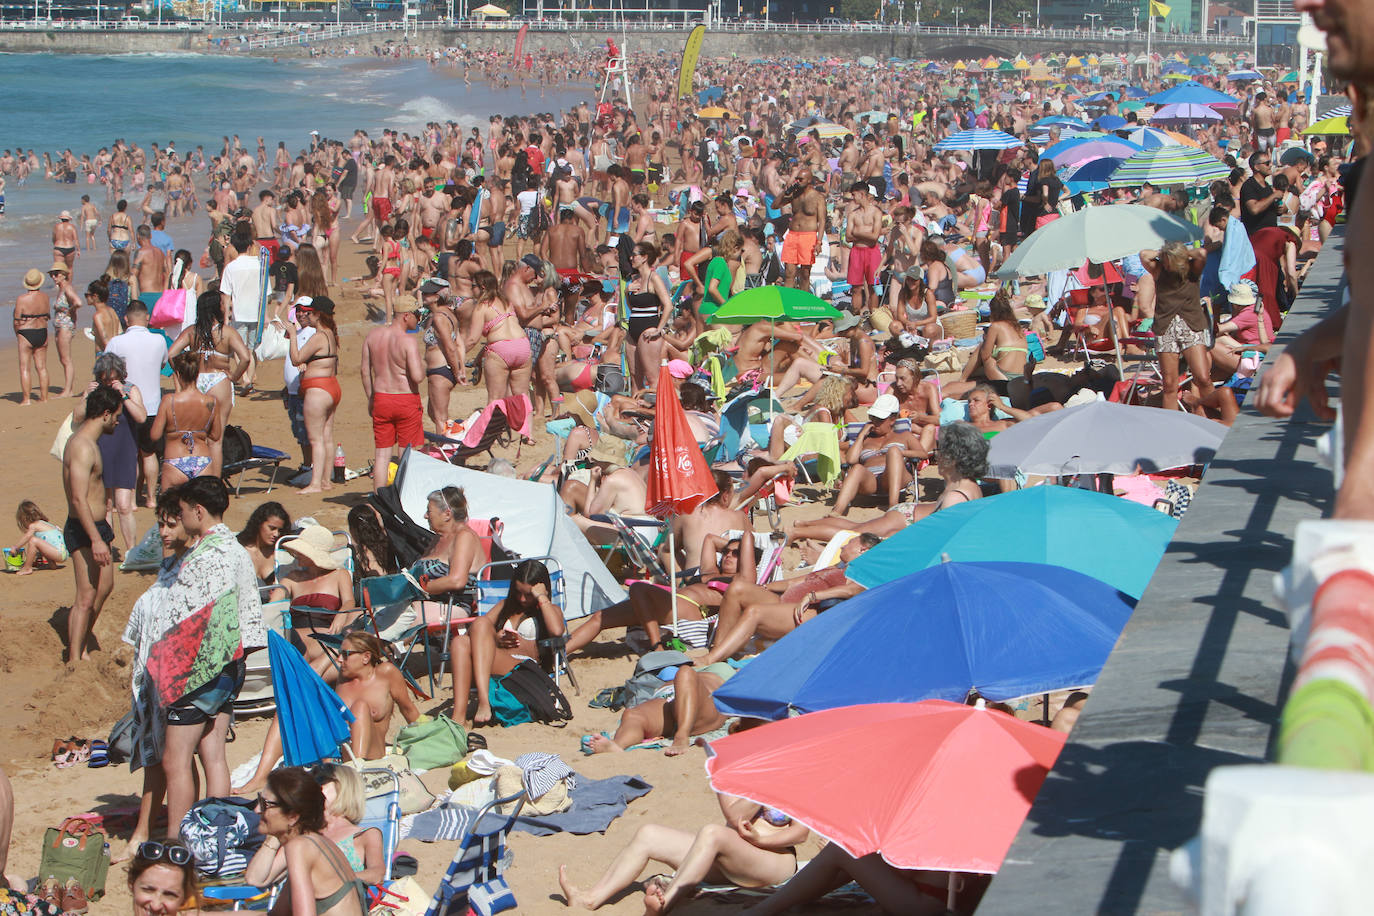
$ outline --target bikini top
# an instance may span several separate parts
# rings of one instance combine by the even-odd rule
[[[294,598],[290,606],[292,610],[313,610],[331,612],[341,610],[343,601],[337,596],[324,593],[311,593]]]
[[[168,432],[174,436],[179,434],[183,445],[188,451],[194,449],[195,443],[195,433],[200,432],[207,436],[213,422],[213,411],[202,430],[184,430],[180,428],[175,415],[175,399],[169,399],[169,416],[173,429]]]
[[[495,328],[502,321],[508,318],[516,317],[513,310],[498,314],[483,325],[483,334],[489,334],[491,330]]]
[[[322,352],[307,358],[304,362],[309,363],[320,360],[327,359],[338,359],[338,354],[333,352]],[[326,350],[331,349],[326,345]]]

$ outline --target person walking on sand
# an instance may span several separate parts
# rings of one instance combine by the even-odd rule
[[[14,309],[13,320],[19,362],[20,406],[28,406],[32,403],[30,366],[36,371],[39,387],[39,401],[46,402],[49,397],[49,380],[46,360],[51,301],[41,290],[44,278],[40,271],[31,268],[25,275],[23,281],[26,292],[17,297]]]
[[[80,244],[79,236],[69,211],[64,209],[60,214],[52,232],[52,243],[55,260],[64,262],[70,270],[74,268],[75,262]]]
[[[63,480],[69,511],[62,535],[71,557],[75,581],[75,595],[68,619],[68,665],[90,659],[88,640],[113,585],[113,562],[109,545],[114,541],[114,533],[104,518],[106,505],[103,466],[99,444],[101,437],[112,433],[119,421],[126,397],[110,387],[98,386],[86,396],[85,418],[69,439],[63,453]]]
[[[411,296],[403,296],[395,302],[395,321],[369,331],[363,345],[361,363],[361,379],[373,426],[375,453],[373,472],[373,491],[387,484],[389,466],[396,447],[423,445],[422,404],[418,388],[426,376],[416,333],[418,326],[417,301]],[[323,460],[321,456],[315,456],[316,463]]]

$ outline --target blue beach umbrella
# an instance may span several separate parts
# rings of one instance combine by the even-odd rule
[[[1060,170],[1059,176],[1071,194],[1089,193],[1104,190],[1109,187],[1108,179],[1125,158],[1104,157],[1079,163]]]
[[[724,97],[724,87],[714,86],[716,87],[709,87],[698,92],[698,98],[699,104],[704,106],[717,101]]]
[[[1092,126],[1099,130],[1107,132],[1118,130],[1126,126],[1128,123],[1125,118],[1115,115],[1103,115],[1095,120]]]
[[[970,129],[954,134],[935,144],[932,149],[938,152],[955,150],[1008,149],[1023,146],[1023,141],[1003,131],[983,129]]]
[[[1045,117],[1033,123],[1029,128],[1033,130],[1058,126],[1062,128],[1071,127],[1080,130],[1089,130],[1089,124],[1081,119],[1062,115]]]
[[[305,660],[301,653],[279,634],[274,631],[268,633],[268,647],[272,681],[285,763],[289,766],[304,766],[324,759],[338,756],[340,746],[351,738],[349,726],[355,718],[338,695]]]
[[[1142,595],[1176,527],[1176,520],[1151,508],[1113,496],[1074,488],[1046,485],[1006,493],[949,507],[894,535],[850,563],[845,574],[855,582],[870,588],[941,562],[944,555],[956,561],[994,561],[1046,563],[1072,569],[1098,579],[1134,598]]]
[[[935,698],[961,702],[973,689],[993,701],[1093,684],[1131,613],[1134,602],[1101,581],[1060,567],[1031,563],[944,563],[878,586],[826,611],[771,646],[714,693],[715,705],[727,714],[771,719],[868,702],[912,702]]]
[[[1235,106],[1239,103],[1236,98],[1209,88],[1195,82],[1185,82],[1150,97],[1144,100],[1151,104],[1160,106],[1174,104],[1225,105]]]
[[[1088,137],[1075,137],[1063,140],[1045,149],[1041,154],[1041,158],[1049,158],[1059,167],[1070,165],[1086,160],[1106,157],[1129,158],[1142,150],[1132,142],[1114,136]]]
[[[1176,138],[1161,130],[1149,127],[1139,127],[1126,134],[1127,139],[1145,149],[1155,149],[1171,146],[1183,146]]]

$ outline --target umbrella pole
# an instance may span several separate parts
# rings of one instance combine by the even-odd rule
[[[955,872],[951,871],[947,873],[947,911],[954,912],[957,894],[957,880]]]
[[[673,516],[669,516],[668,527],[668,535],[669,557],[668,571],[670,588],[670,597],[672,612],[672,624],[675,637],[678,623],[677,594],[675,568],[676,561],[673,528]]]

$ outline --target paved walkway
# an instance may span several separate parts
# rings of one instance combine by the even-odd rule
[[[1287,621],[1272,599],[1272,575],[1288,563],[1295,524],[1329,510],[1333,476],[1316,465],[1315,440],[1327,427],[1304,418],[1280,422],[1261,417],[1247,406],[1223,443],[1149,587],[1108,662],[1071,738],[1048,778],[977,915],[1187,913],[1193,909],[1169,878],[1168,855],[1199,831],[1205,776],[1215,766],[1261,761],[1267,756],[1289,679]],[[1343,237],[1333,234],[1282,328],[1278,342],[1284,343],[1338,306]]]

